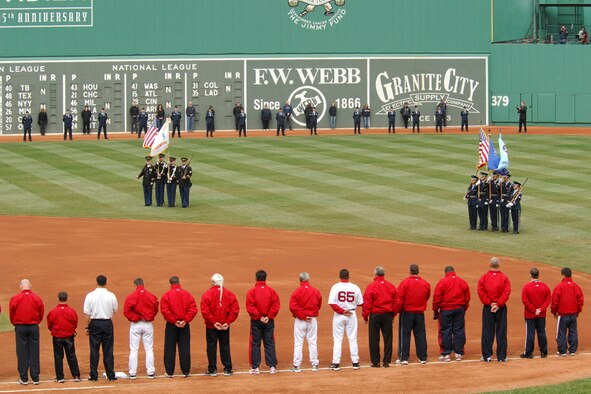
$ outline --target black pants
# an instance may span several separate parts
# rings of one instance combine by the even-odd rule
[[[178,124],[174,124],[173,122],[172,137],[173,139],[175,136],[175,131],[178,131],[178,138],[181,138],[180,123]]]
[[[27,135],[28,132],[28,138],[30,142],[31,140],[31,128],[24,128],[23,141],[26,141]],[[44,134],[45,133],[41,134],[44,135]]]
[[[276,135],[279,136],[281,131],[281,135],[285,136],[285,125],[277,125],[277,130]]]
[[[108,139],[107,132],[107,128],[106,124],[103,124],[99,123],[99,126],[97,135],[97,139],[100,139],[101,131],[105,132],[104,133],[104,138],[107,139]]]
[[[512,207],[510,211],[511,211],[511,216],[513,224],[513,232],[515,233],[519,233],[520,215],[521,209],[516,208]]]
[[[315,122],[311,122],[310,127],[310,135],[317,135],[317,123]]]
[[[451,310],[440,310],[440,326],[441,344],[443,349],[442,354],[447,355],[451,354],[452,350],[457,355],[464,355],[464,347],[466,342],[465,329],[465,311],[463,307]]]
[[[169,375],[173,375],[175,370],[176,352],[178,346],[180,368],[182,373],[187,376],[190,372],[191,366],[190,339],[190,325],[186,324],[183,328],[180,328],[171,323],[167,322],[165,328],[164,351],[164,360],[165,372]]]
[[[115,379],[113,347],[114,341],[113,325],[112,320],[100,320],[94,319],[90,321],[89,328],[90,360],[90,379],[98,379],[98,373],[99,351],[102,345],[103,357],[103,363],[108,379]]]
[[[392,355],[392,340],[393,334],[392,325],[394,316],[393,313],[378,313],[374,314],[371,314],[369,318],[369,346],[371,363],[376,364],[380,363],[380,331],[384,339],[384,354],[383,363],[387,364],[391,363]]]
[[[462,119],[461,122],[461,131],[464,131],[464,127],[465,128],[467,132],[468,130],[468,121]]]
[[[501,228],[502,232],[508,232],[509,224],[509,208],[506,207],[504,203],[501,203],[500,208]]]
[[[498,205],[498,200],[495,201],[494,198],[490,204],[489,203],[490,219],[492,231],[498,231],[498,210],[499,212]]]
[[[145,134],[146,132],[147,134],[147,124],[141,124],[139,128],[138,134],[138,138],[140,138],[143,130]]]
[[[75,350],[75,341],[73,336],[62,338],[53,337],[54,362],[56,375],[56,380],[64,379],[63,363],[64,353],[71,373],[73,377],[80,377],[80,372]]]
[[[143,186],[143,187],[145,206],[151,206],[152,204],[152,194],[153,186]]]
[[[558,352],[562,354],[566,354],[567,350],[571,353],[575,353],[578,348],[577,315],[566,315],[564,316],[559,316],[557,334],[556,338],[557,342]]]
[[[270,129],[269,128],[269,124],[270,120],[264,120],[266,119],[262,120],[263,125],[263,129],[266,130]]]
[[[274,334],[274,320],[270,320],[266,325],[259,320],[251,320],[250,352],[250,363],[253,368],[258,368],[261,363],[261,341],[264,343],[265,359],[266,364],[270,367],[276,367],[277,363]]]
[[[286,121],[286,128],[287,126],[289,130],[293,130],[293,128],[291,120],[291,114],[286,114],[286,118],[285,123]]]
[[[403,116],[403,121],[405,129],[408,128],[409,118],[410,117],[407,117]]]
[[[446,127],[447,127],[447,120],[446,111],[443,111],[442,114],[443,126]]]
[[[417,356],[420,361],[427,361],[427,344],[425,326],[424,313],[418,313],[402,312],[400,316],[401,328],[399,334],[399,342],[401,343],[399,356],[401,361],[408,361],[410,352],[411,330],[414,335]]]
[[[69,139],[72,140],[72,127],[64,127],[64,132],[63,139],[66,140],[69,135]]]
[[[496,336],[497,343],[497,360],[505,360],[507,356],[507,308],[505,305],[495,313],[491,312],[491,305],[484,305],[482,315],[482,332],[481,345],[482,355],[484,359],[492,357],[493,351],[493,343]]]
[[[468,201],[468,207],[469,219],[470,229],[472,230],[476,230],[477,228],[477,211],[478,211],[476,203],[471,203],[471,201]]]
[[[442,132],[442,122],[436,122],[436,134],[439,130],[439,132]]]
[[[46,132],[47,122],[43,122],[39,124],[40,128],[40,133],[43,137],[44,136]]]
[[[361,134],[360,129],[360,122],[355,122],[354,125],[354,134]]]
[[[487,230],[488,226],[488,205],[484,205],[484,200],[481,200],[478,205],[478,215],[480,223],[479,225],[479,229],[482,230]]]
[[[39,329],[38,325],[16,325],[15,328],[16,350],[18,362],[18,370],[20,378],[23,382],[28,381],[29,370],[32,381],[39,381],[40,368],[39,357]]]
[[[215,130],[214,123],[212,122],[208,123],[206,123],[206,136],[207,136],[211,135],[213,138],[213,133]]]
[[[417,131],[419,133],[420,133],[420,129],[419,122],[417,121],[413,121],[413,134],[415,131],[415,126]]]
[[[232,365],[230,349],[230,329],[226,330],[221,330],[206,328],[207,358],[208,356],[208,371],[210,372],[217,371],[217,345],[219,342],[220,353],[220,357],[226,371],[232,371]]]
[[[525,132],[527,132],[526,119],[519,118],[519,128],[518,132],[521,132],[523,126]]]
[[[136,116],[132,117],[131,126],[131,133],[138,132],[138,117],[134,117]]]
[[[83,121],[83,134],[90,134],[90,121]]]
[[[243,136],[242,135],[243,132],[245,137],[246,137],[246,125],[240,125],[238,126],[239,136]]]
[[[395,123],[394,121],[390,121],[388,125],[388,133],[395,133]]]
[[[536,331],[538,338],[538,343],[540,350],[542,354],[548,354],[548,346],[546,332],[546,317],[538,317],[540,318],[529,319],[525,319],[526,325],[526,344],[524,354],[528,355],[532,355],[534,350],[534,345]]]

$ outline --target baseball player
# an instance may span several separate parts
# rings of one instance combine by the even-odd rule
[[[340,370],[340,365],[342,342],[345,331],[349,340],[350,352],[353,369],[360,369],[358,350],[357,335],[358,326],[356,313],[355,312],[356,308],[363,305],[363,297],[360,288],[356,285],[349,282],[349,271],[346,269],[341,269],[339,273],[340,281],[332,286],[329,295],[328,303],[334,311],[333,322],[333,338],[334,342],[331,369],[336,371]]]
[[[320,292],[309,284],[310,275],[306,272],[302,272],[299,276],[300,286],[291,294],[289,308],[295,319],[294,326],[294,347],[293,366],[289,369],[294,372],[301,372],[300,366],[302,361],[302,350],[305,337],[308,343],[310,360],[313,372],[317,372],[319,363],[318,359],[317,340],[317,319],[322,303],[322,296]]]
[[[138,352],[141,339],[142,339],[146,355],[146,364],[147,376],[152,379],[155,377],[154,356],[153,346],[154,340],[153,320],[158,311],[158,298],[144,289],[144,282],[142,278],[136,278],[133,283],[135,287],[135,291],[126,298],[124,305],[124,316],[131,322],[129,334],[130,353],[129,358],[129,379],[136,379],[138,360]]]

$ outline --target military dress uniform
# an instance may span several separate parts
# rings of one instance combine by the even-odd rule
[[[415,126],[418,134],[419,132],[420,134],[420,112],[417,107],[412,113],[413,129],[413,134],[415,131]]]
[[[519,234],[520,219],[521,209],[520,201],[522,197],[521,188],[521,183],[516,181],[513,182],[514,186],[512,195],[511,200],[507,205],[510,210],[511,214],[511,218],[513,223],[513,234]]]
[[[443,111],[440,109],[438,109],[435,114],[436,128],[436,134],[438,130],[442,133],[443,120],[444,118]]]
[[[510,175],[507,175],[505,181],[500,183],[500,198],[501,196],[500,205],[501,227],[501,231],[505,233],[508,232],[509,226],[509,207],[507,205],[510,201],[513,194],[513,185],[510,180]]]
[[[396,113],[393,108],[390,108],[390,109],[387,114],[388,120],[388,133],[395,133],[395,127]]]
[[[478,192],[478,205],[479,227],[479,231],[486,231],[488,228],[488,207],[489,203],[488,188],[488,184],[486,180],[487,173],[481,171],[481,179],[477,182]]]
[[[171,156],[167,167],[166,176],[167,181],[166,186],[168,207],[175,207],[176,197],[176,191],[178,183],[179,177],[179,168],[176,163],[176,158]]]
[[[146,111],[142,110],[139,115],[139,123],[138,136],[138,140],[141,136],[143,130],[145,134],[146,132],[147,134],[148,124],[148,115]]]
[[[151,164],[152,156],[145,156],[146,162],[145,166],[142,169],[137,178],[144,177],[142,182],[144,194],[145,206],[152,206],[152,192],[154,181],[156,177],[156,170],[155,166]]]
[[[171,113],[170,118],[172,122],[173,129],[172,130],[172,138],[176,137],[175,136],[175,131],[178,131],[178,138],[181,138],[181,131],[180,129],[182,114],[176,109]]]
[[[22,117],[23,131],[24,132],[23,137],[23,141],[26,141],[27,134],[28,132],[28,137],[30,142],[31,140],[31,136],[32,124],[33,120],[31,115],[27,111],[26,114]]]
[[[353,115],[354,123],[354,134],[361,134],[360,127],[362,114],[361,112],[358,108],[354,111]]]
[[[499,218],[498,211],[499,213],[500,191],[500,181],[497,174],[495,170],[494,172],[493,179],[489,183],[489,208],[491,227],[492,231],[498,231],[498,224]]]
[[[167,172],[168,166],[164,159],[165,155],[161,153],[159,156],[159,160],[156,166],[156,178],[155,183],[156,181],[155,194],[156,202],[157,206],[164,206],[164,196],[165,186],[167,182]]]
[[[281,131],[281,136],[285,136],[285,123],[287,118],[285,113],[281,110],[276,114],[277,130],[275,135],[279,136]]]
[[[187,164],[188,158],[180,158],[183,164],[179,170],[179,190],[183,208],[187,208],[189,205],[189,197],[190,189],[192,185],[191,179],[192,173],[192,168]]]
[[[468,204],[468,210],[469,218],[470,230],[477,230],[477,218],[478,196],[478,189],[476,183],[477,177],[473,175],[471,177],[471,183],[468,187],[467,194],[466,192],[466,197]]]
[[[69,112],[63,115],[64,132],[63,139],[66,140],[69,134],[69,139],[72,140],[72,126],[73,118],[72,116]]]

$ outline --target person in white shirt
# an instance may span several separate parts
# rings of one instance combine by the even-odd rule
[[[96,277],[97,289],[87,294],[84,302],[83,313],[87,315],[88,323],[86,330],[89,337],[90,351],[90,372],[89,381],[98,381],[98,372],[99,350],[102,344],[103,354],[103,361],[108,380],[112,381],[116,380],[114,369],[114,362],[113,349],[114,339],[112,317],[118,308],[118,303],[115,295],[106,289],[107,279],[103,274]]]
[[[346,268],[339,271],[340,281],[332,286],[329,296],[328,303],[334,311],[333,322],[333,338],[334,342],[331,369],[337,371],[340,369],[340,363],[343,337],[345,332],[349,341],[350,353],[353,369],[360,369],[359,361],[357,337],[358,327],[357,317],[355,311],[357,307],[363,305],[363,297],[360,288],[356,285],[349,282],[349,272]]]

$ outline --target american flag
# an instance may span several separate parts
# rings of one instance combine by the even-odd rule
[[[146,133],[144,138],[143,145],[144,148],[152,148],[153,144],[155,140],[159,130],[157,126],[157,118],[154,118],[154,120],[149,128]]]
[[[489,158],[489,150],[490,148],[489,141],[481,127],[480,129],[479,146],[479,162],[476,168],[480,168],[486,165],[487,165]]]

